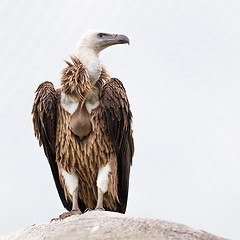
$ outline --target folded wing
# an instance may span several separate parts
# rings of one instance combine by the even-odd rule
[[[38,138],[40,147],[43,144],[44,151],[50,165],[51,169],[58,192],[61,200],[63,204],[66,209],[71,210],[71,203],[66,200],[63,189],[60,183],[58,169],[56,161],[55,162],[56,156],[55,150],[56,134],[56,109],[58,97],[59,97],[57,92],[54,88],[53,84],[50,82],[43,82],[37,89],[32,111],[33,117],[33,121],[35,136]]]
[[[102,100],[104,111],[105,120],[108,134],[117,154],[118,172],[118,194],[119,202],[117,211],[124,213],[126,209],[128,194],[130,167],[132,163],[132,159],[134,151],[134,145],[133,141],[131,125],[132,119],[132,115],[129,104],[126,92],[123,85],[117,78],[112,78],[106,82],[103,89]]]

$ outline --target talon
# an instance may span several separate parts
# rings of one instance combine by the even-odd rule
[[[96,211],[104,211],[106,210],[102,207],[98,207],[100,208],[95,208]]]
[[[80,215],[83,213],[78,209],[74,209],[68,212],[65,212],[59,216],[59,219],[62,220],[68,217],[75,215]]]
[[[55,221],[61,220],[59,216],[58,218],[54,218],[50,220],[50,224],[51,223]]]
[[[89,211],[92,211],[92,209],[88,208],[86,208],[84,212],[85,213]]]
[[[74,209],[70,211],[73,212],[80,212],[78,211],[82,212],[78,209]]]

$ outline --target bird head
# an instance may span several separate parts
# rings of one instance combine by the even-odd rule
[[[78,51],[84,47],[85,48],[91,49],[97,53],[97,54],[104,49],[108,47],[113,45],[120,44],[130,43],[128,37],[124,36],[126,35],[116,34],[112,34],[101,31],[95,30],[90,30],[86,32],[85,32],[80,39],[77,46],[77,51]]]

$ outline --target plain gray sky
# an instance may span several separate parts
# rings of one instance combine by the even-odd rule
[[[0,84],[0,152],[1,156],[0,179],[1,196],[0,201],[0,236],[35,223],[47,222],[64,211],[56,190],[46,158],[34,137],[30,113],[36,88],[42,81],[49,80],[59,87],[60,72],[65,65],[62,59],[69,59],[69,55],[74,53],[76,44],[81,34],[88,29],[101,29],[114,33],[122,33],[128,36],[131,42],[130,46],[115,46],[105,50],[101,55],[102,62],[113,77],[118,77],[125,85],[129,98],[133,114],[133,126],[136,150],[132,168],[127,215],[137,217],[157,218],[184,224],[227,238],[240,239],[240,69],[240,2],[232,0],[203,0],[199,1],[185,0],[114,1],[106,0],[99,1],[59,0],[48,1],[36,0],[7,1],[0,0],[0,20],[1,30],[0,47],[1,51],[0,58],[1,77]]]

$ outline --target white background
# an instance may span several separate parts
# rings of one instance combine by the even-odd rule
[[[74,53],[76,44],[81,34],[88,29],[102,29],[111,33],[121,33],[127,35],[131,42],[130,46],[125,45],[114,46],[101,53],[101,59],[111,75],[120,79],[126,87],[134,117],[133,125],[136,150],[132,168],[127,215],[137,217],[157,218],[189,225],[229,239],[240,239],[240,6],[240,2],[232,0],[157,0],[119,1],[103,0],[99,1],[61,0],[44,1],[40,0],[11,0],[0,0],[0,171],[0,236],[35,223],[49,222],[51,218],[56,217],[64,211],[56,190],[46,158],[34,137],[30,113],[36,88],[42,81],[49,80],[59,87],[60,72],[65,65],[63,59],[69,60],[69,55]]]

